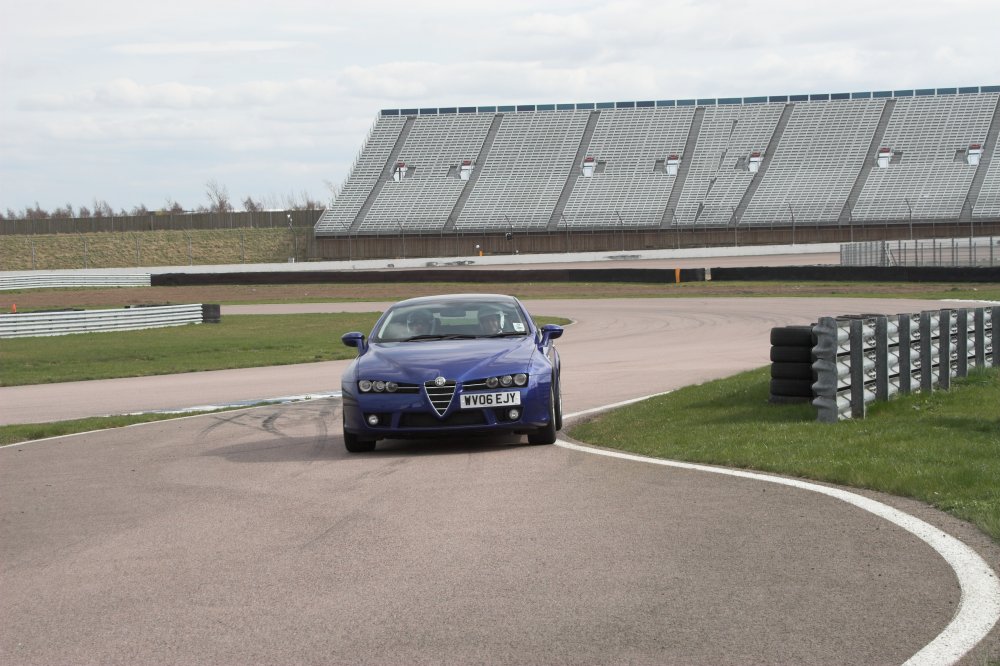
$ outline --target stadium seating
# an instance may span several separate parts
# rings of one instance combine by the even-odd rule
[[[742,98],[388,110],[382,111],[338,195],[314,227],[317,236],[468,232],[543,231],[786,226],[917,222],[1000,218],[1000,160],[992,160],[1000,132],[1000,86],[981,87]],[[885,169],[876,165],[877,150],[885,149]]]

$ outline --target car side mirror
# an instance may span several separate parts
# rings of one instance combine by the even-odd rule
[[[353,347],[358,348],[359,354],[365,352],[366,346],[365,337],[363,333],[357,332],[351,332],[344,334],[341,338],[343,344],[349,347]]]
[[[552,324],[547,324],[542,327],[541,332],[541,338],[540,345],[544,346],[552,340],[556,339],[562,336],[564,329],[560,326]]]

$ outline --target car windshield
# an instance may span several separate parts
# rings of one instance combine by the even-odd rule
[[[516,302],[496,301],[424,301],[417,304],[400,305],[391,308],[381,322],[373,337],[374,342],[415,342],[448,339],[469,339],[528,335],[529,328]]]

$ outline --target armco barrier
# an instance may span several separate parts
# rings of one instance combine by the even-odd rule
[[[214,304],[189,304],[98,310],[85,310],[8,314],[0,314],[0,338],[52,336],[79,333],[135,330],[219,321],[219,306]]]
[[[38,273],[40,274],[0,275],[0,290],[15,290],[45,288],[109,287],[134,287],[151,286],[151,275],[147,273],[139,274],[104,275],[100,274],[54,274]]]
[[[817,340],[813,350],[816,375],[813,404],[817,409],[817,420],[826,422],[865,417],[867,405],[877,400],[885,401],[898,394],[949,388],[953,377],[965,377],[973,367],[1000,367],[1000,351],[996,347],[996,333],[1000,324],[1000,307],[928,311],[917,314],[883,315],[863,315],[848,317],[822,317],[813,328]]]

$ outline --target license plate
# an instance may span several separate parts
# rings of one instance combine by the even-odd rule
[[[496,407],[513,406],[518,406],[521,404],[520,399],[520,392],[516,391],[510,391],[506,392],[486,393],[472,393],[462,394],[461,399],[461,409],[467,409]]]

